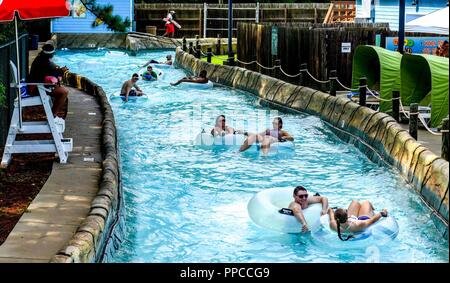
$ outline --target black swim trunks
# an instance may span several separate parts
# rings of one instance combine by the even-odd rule
[[[135,90],[131,90],[129,93],[129,96],[137,96],[137,94]],[[121,94],[121,96],[127,96],[125,94]]]

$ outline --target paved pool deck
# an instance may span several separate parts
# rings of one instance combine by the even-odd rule
[[[0,247],[0,263],[33,262],[48,262],[72,237],[81,223],[89,213],[92,201],[97,194],[102,171],[101,167],[102,157],[101,152],[102,114],[100,107],[94,97],[69,87],[69,104],[64,137],[73,138],[73,150],[69,155],[67,164],[54,163],[51,174],[44,186],[23,215],[6,240]]]

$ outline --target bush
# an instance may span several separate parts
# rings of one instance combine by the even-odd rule
[[[4,108],[5,106],[6,108],[6,95],[5,97],[6,88],[0,80],[0,107]]]

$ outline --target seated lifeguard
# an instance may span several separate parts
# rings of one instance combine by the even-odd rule
[[[49,94],[53,99],[53,103],[52,112],[55,117],[60,117],[65,119],[66,113],[63,108],[67,100],[68,91],[65,87],[61,85],[61,80],[64,73],[69,70],[66,66],[61,68],[51,61],[54,55],[55,49],[51,41],[47,41],[43,46],[41,51],[32,63],[29,78],[29,83],[46,83],[55,84],[53,91]],[[36,86],[30,85],[28,88],[28,92],[33,96],[39,95],[38,89]]]
[[[185,77],[181,79],[175,83],[171,83],[172,86],[175,86],[183,82],[198,83],[203,84],[208,83],[207,72],[206,70],[202,70],[199,75],[198,77],[193,77],[191,76]]]
[[[125,96],[125,102],[127,102],[129,96],[142,96],[143,94],[142,90],[136,84],[139,79],[139,75],[136,73],[134,73],[131,79],[124,82],[120,93],[121,96]]]

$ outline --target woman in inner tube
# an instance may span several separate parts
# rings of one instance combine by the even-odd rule
[[[294,141],[294,138],[286,131],[282,129],[283,125],[283,121],[282,121],[281,117],[275,117],[272,123],[274,129],[268,129],[262,133],[249,135],[240,148],[240,152],[247,150],[254,143],[261,143],[261,148],[264,154],[267,154],[270,148],[270,145],[277,142]]]
[[[227,134],[240,134],[247,135],[247,132],[244,132],[240,130],[235,130],[234,128],[227,126],[226,125],[226,120],[224,115],[220,115],[216,118],[216,122],[214,128],[212,128],[211,133],[211,135],[216,136],[224,136]]]
[[[354,237],[351,233],[361,232],[362,231],[378,221],[382,217],[387,217],[388,213],[386,209],[384,209],[380,212],[374,215],[374,208],[370,201],[366,200],[361,202],[361,203],[353,199],[352,201],[347,209],[339,208],[334,211],[330,208],[328,209],[329,219],[329,225],[332,230],[337,231],[339,239],[346,241]]]

